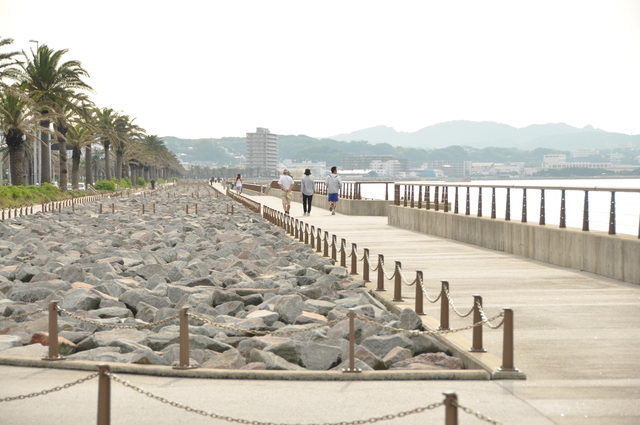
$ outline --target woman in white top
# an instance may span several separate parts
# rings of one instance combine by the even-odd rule
[[[238,174],[235,180],[235,184],[237,192],[238,193],[242,193],[242,183],[241,174]]]

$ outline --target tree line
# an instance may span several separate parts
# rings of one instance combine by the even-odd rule
[[[111,108],[98,106],[88,98],[94,89],[88,84],[89,74],[78,60],[65,60],[68,49],[54,50],[44,44],[29,52],[7,51],[13,43],[13,39],[0,37],[0,129],[6,145],[2,150],[7,152],[11,185],[25,185],[32,174],[28,172],[35,158],[39,174],[39,181],[32,181],[33,184],[51,183],[51,163],[55,161],[58,167],[60,188],[65,191],[69,182],[77,190],[83,164],[86,184],[94,184],[96,174],[107,180],[125,178],[137,183],[139,179],[166,179],[183,175],[184,170],[174,153],[170,151],[160,137],[148,134],[146,130],[135,124],[135,118]],[[68,150],[72,152],[70,171],[68,165]],[[6,165],[0,164],[3,171]]]

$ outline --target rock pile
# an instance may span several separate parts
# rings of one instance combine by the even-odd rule
[[[345,368],[348,361],[348,320],[343,320],[351,308],[364,320],[356,320],[356,366],[364,370],[391,369],[461,369],[461,361],[446,354],[447,349],[430,336],[393,332],[389,328],[420,329],[421,319],[409,308],[397,316],[389,312],[369,294],[362,281],[349,276],[347,270],[316,254],[310,247],[287,236],[284,231],[234,203],[234,215],[229,215],[231,200],[223,196],[216,198],[209,187],[183,185],[157,191],[149,197],[120,198],[115,201],[115,213],[99,214],[97,202],[58,212],[0,221],[0,317],[9,318],[45,308],[51,300],[58,300],[61,308],[73,314],[60,313],[60,353],[70,359],[170,365],[179,361],[179,327],[176,319],[147,328],[126,328],[170,318],[189,306],[191,363],[203,367],[223,369],[324,370]],[[48,313],[42,313],[0,322],[0,355],[46,356]],[[185,206],[197,203],[199,214],[185,214]],[[142,214],[142,205],[146,203],[146,214]],[[156,213],[149,213],[153,202]],[[108,325],[123,326],[113,330]]]

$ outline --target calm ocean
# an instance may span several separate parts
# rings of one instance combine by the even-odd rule
[[[491,214],[491,187],[496,186],[496,213],[498,218],[505,218],[506,188],[497,188],[501,186],[522,185],[545,188],[545,220],[547,224],[559,224],[560,216],[561,192],[558,187],[570,188],[574,187],[587,188],[616,188],[637,189],[637,193],[616,192],[616,233],[638,236],[640,219],[640,179],[564,179],[560,180],[480,180],[467,182],[471,184],[485,186],[482,191],[482,215],[489,218]],[[589,191],[589,224],[590,230],[608,231],[611,193],[607,191],[603,192]],[[582,229],[584,202],[584,190],[567,190],[565,194],[566,214],[566,226]],[[527,189],[527,222],[538,223],[540,218],[540,203],[541,191],[537,189]],[[522,216],[522,189],[511,188],[511,220],[520,220]],[[363,198],[385,199],[385,184],[363,184],[361,190]],[[478,188],[472,187],[470,191],[471,214],[477,216]],[[459,192],[459,211],[464,213],[466,202],[466,182],[461,182]],[[432,186],[445,183],[441,181],[401,182],[401,184],[428,184]],[[455,188],[449,188],[449,201],[454,204]],[[389,185],[389,198],[393,199],[393,186]],[[430,196],[433,201],[433,187]]]

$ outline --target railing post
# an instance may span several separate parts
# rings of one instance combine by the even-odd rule
[[[510,188],[506,188],[507,191],[506,196],[505,219],[505,221],[510,221]]]
[[[560,196],[560,228],[563,229],[567,227],[567,219],[565,205],[565,196],[566,192],[563,188],[561,193]]]
[[[616,228],[615,207],[615,191],[612,191],[611,194],[610,212],[609,225],[609,229],[608,234],[611,235],[615,235],[616,233]]]
[[[545,210],[545,190],[543,187],[541,190],[540,211],[540,219],[539,224],[541,225],[545,225],[546,223]]]
[[[425,197],[426,209],[429,210],[430,210],[431,206],[430,197],[430,186],[427,185],[425,188]]]
[[[478,202],[478,206],[477,217],[482,217],[482,187],[479,187]]]
[[[470,214],[470,188],[471,187],[467,186],[466,197],[466,204],[465,215],[469,216]]]
[[[194,366],[189,366],[190,360],[189,334],[188,315],[188,307],[183,307],[179,313],[180,325],[179,323],[180,333],[179,337],[180,351],[180,356],[179,365],[172,368],[176,369],[191,369],[196,367]]]
[[[110,372],[110,367],[107,365],[99,365],[98,368],[99,378],[98,385],[99,389],[98,396],[97,421],[97,425],[110,425],[110,377],[105,374]]]
[[[387,201],[389,200],[389,196],[388,191],[389,193],[388,187],[389,189],[389,183],[386,183],[385,186],[385,200]]]
[[[412,185],[410,187],[410,199],[411,199],[410,203],[410,207],[413,208],[415,207],[414,202],[414,197],[415,193],[414,191],[415,187],[416,186]]]
[[[397,206],[401,205],[400,204],[400,187],[398,184],[394,184],[394,204]]]
[[[318,228],[317,231],[316,248],[316,252],[322,252],[322,246],[321,241],[322,243],[322,236],[321,238],[322,232],[321,228]]]
[[[305,244],[309,244],[309,237],[310,229],[309,224],[305,224],[304,231],[304,242]],[[313,237],[312,240],[313,242]]]
[[[439,186],[435,186],[434,191],[434,207],[435,211],[439,211]]]
[[[328,231],[325,231],[324,234],[324,257],[329,257],[329,251],[328,249],[329,245],[328,238],[329,236]]]
[[[492,187],[492,202],[491,215],[491,219],[495,219],[496,217],[496,188],[494,187]]]
[[[363,280],[366,282],[370,282],[369,274],[370,270],[369,257],[369,250],[370,249],[366,248],[362,251],[364,251],[363,258]]]
[[[589,194],[588,190],[585,190],[583,216],[583,226],[582,230],[585,231],[589,231],[589,207],[588,194]]]
[[[352,243],[351,256],[351,270],[350,274],[353,275],[357,275],[357,245],[354,243]]]
[[[458,425],[457,396],[455,393],[444,393],[445,397],[444,403],[445,407],[445,425]]]
[[[50,301],[48,308],[48,313],[49,317],[48,324],[49,353],[48,357],[43,358],[42,360],[52,361],[63,360],[66,359],[59,355],[58,332],[58,322],[57,320],[58,316],[57,305],[58,301]]]
[[[422,203],[422,185],[419,185],[418,188],[418,197],[417,208],[420,209],[421,209]]]
[[[342,369],[342,373],[360,373],[361,370],[355,368],[355,311],[352,309],[350,309],[347,315],[349,319],[349,369]]]
[[[337,250],[336,245],[337,241],[337,237],[334,233],[332,236],[331,245],[331,257],[334,261],[337,260]]]
[[[299,222],[298,219],[294,219],[292,218],[291,220],[293,225],[293,229],[292,229],[291,233],[296,240],[299,236],[299,232],[298,225]]]
[[[449,210],[448,203],[449,203],[448,198],[448,186],[444,186],[443,189],[443,197],[444,211],[446,214]]]
[[[456,185],[455,190],[454,214],[458,214],[459,212],[458,191],[458,185],[457,187]]]
[[[483,347],[483,328],[484,324],[482,323],[478,325],[473,327],[472,346],[469,350],[471,352],[487,352]],[[473,314],[473,325],[482,321],[480,310],[482,307],[482,297],[479,295],[474,295]]]
[[[415,284],[416,288],[415,297],[415,310],[416,314],[421,315],[425,315],[424,311],[423,302],[424,297],[422,292],[423,272],[421,271],[416,271],[416,275]]]
[[[404,207],[407,207],[408,197],[408,187],[405,183],[404,188]]]
[[[383,270],[384,258],[382,254],[378,254],[377,279],[377,286],[376,291],[385,291],[384,287],[384,283],[385,275]]]
[[[503,371],[510,371],[515,372],[519,371],[514,367],[514,318],[512,309],[508,308],[504,308],[503,348],[502,365],[498,370]]]
[[[522,217],[521,221],[522,223],[526,223],[527,221],[527,201],[526,192],[527,188],[523,189]]]
[[[402,291],[401,284],[402,286],[401,273],[401,262],[397,261],[395,262],[394,279],[394,297],[392,301],[398,302],[402,301]]]
[[[346,268],[346,240],[343,238],[341,238],[340,258],[340,266]]]
[[[449,301],[447,295],[449,291],[449,285],[448,281],[441,281],[441,293],[440,297],[441,301],[440,318],[440,326],[437,330],[450,330],[449,321]]]

